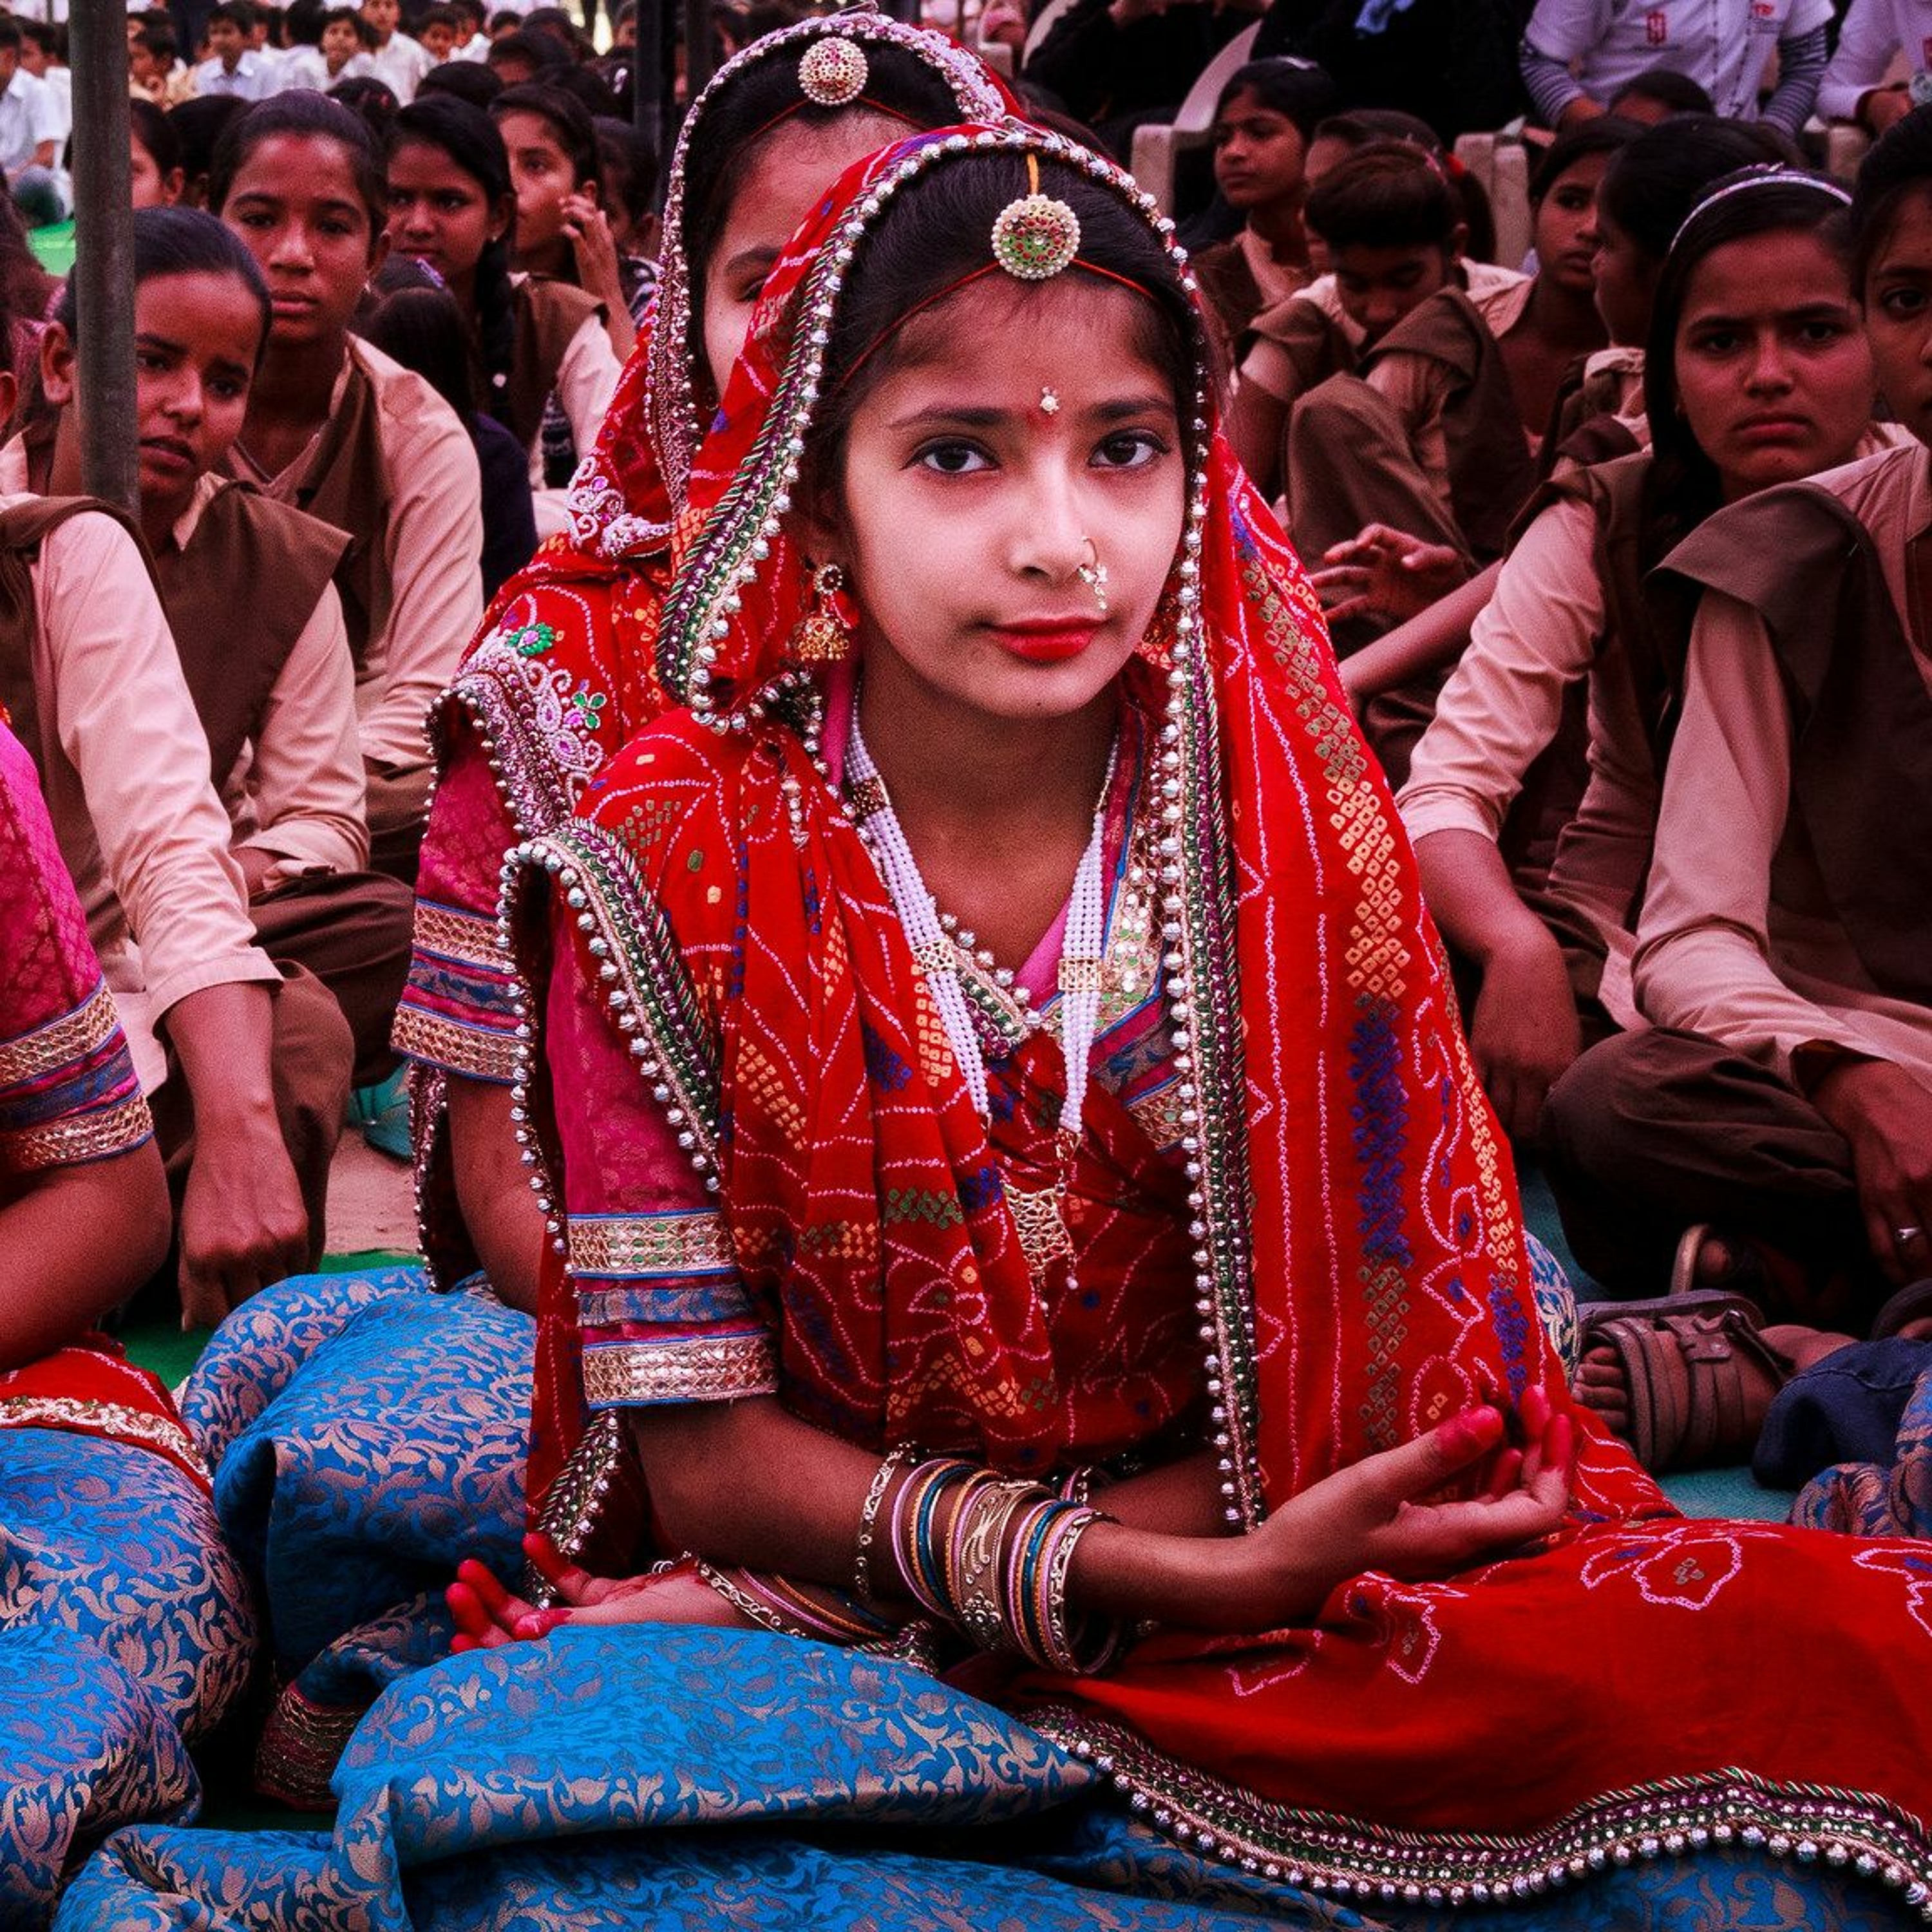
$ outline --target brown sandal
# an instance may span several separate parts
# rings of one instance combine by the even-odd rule
[[[1772,1399],[1791,1376],[1791,1368],[1761,1339],[1759,1310],[1738,1295],[1705,1292],[1648,1300],[1591,1304],[1580,1309],[1582,1352],[1606,1346],[1615,1352],[1628,1390],[1630,1420],[1629,1440],[1640,1462],[1654,1474],[1748,1459]]]

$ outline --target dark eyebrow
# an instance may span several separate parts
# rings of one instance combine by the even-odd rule
[[[271,208],[278,208],[286,205],[288,197],[263,190],[244,190],[231,196],[231,204],[259,203]],[[325,201],[320,205],[326,212],[344,212],[359,214],[364,212],[361,202],[344,199]]]
[[[1781,309],[1774,312],[1780,317],[1796,319],[1840,316],[1856,305],[1849,295],[1841,301],[1818,301],[1790,309]],[[1753,315],[1738,315],[1714,311],[1694,311],[1684,318],[1684,326],[1688,328],[1724,327],[1736,328],[1748,326],[1756,317]]]
[[[722,274],[727,280],[748,272],[755,266],[761,266],[763,273],[768,274],[778,260],[778,250],[761,245],[740,250],[722,264]]]

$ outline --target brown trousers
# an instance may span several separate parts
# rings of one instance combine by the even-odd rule
[[[1814,1282],[1849,1282],[1845,1304],[1808,1311],[1859,1334],[1888,1289],[1870,1258],[1864,1232],[1849,1144],[1793,1087],[1766,1068],[1704,1036],[1661,1028],[1618,1035],[1587,1051],[1552,1088],[1543,1114],[1544,1166],[1557,1199],[1567,1239],[1583,1268],[1618,1297],[1664,1293],[1679,1238],[1690,1225],[1708,1222],[1719,1232],[1760,1242],[1802,1263]]]
[[[1314,569],[1328,548],[1354,537],[1370,523],[1382,523],[1426,542],[1468,550],[1452,512],[1418,464],[1396,412],[1382,395],[1359,376],[1341,375],[1329,378],[1297,400],[1290,415],[1282,458],[1289,482],[1288,526],[1299,556]],[[1394,789],[1406,781],[1412,749],[1432,717],[1445,671],[1377,694],[1364,710],[1364,730]],[[1379,620],[1357,618],[1331,628],[1336,654],[1345,658],[1372,641],[1386,626]]]
[[[365,761],[366,807],[371,838],[370,868],[400,880],[413,891],[434,780],[434,767],[427,763],[419,766],[395,767]]]
[[[353,1038],[355,1086],[374,1085],[392,1072],[398,1061],[388,1044],[390,1031],[410,961],[413,895],[407,884],[377,872],[331,874],[296,879],[252,902],[250,908],[258,944],[279,966],[301,968],[322,982],[338,1002]]]

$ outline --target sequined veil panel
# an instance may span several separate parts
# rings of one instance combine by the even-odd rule
[[[808,587],[785,526],[844,276],[871,221],[919,176],[980,151],[1034,148],[1154,211],[1098,157],[1014,127],[915,138],[850,175],[773,273],[724,415],[693,469],[691,502],[706,520],[665,606],[659,676],[688,700],[591,788],[580,825],[518,854],[519,903],[550,904],[704,1190],[722,1202],[746,1281],[782,1283],[789,1318],[817,1304],[863,1365],[890,1362],[877,1398],[892,1438],[936,1414],[1008,1468],[1055,1454],[1033,1412],[1052,1342],[1031,1324],[1027,1273],[964,1085],[923,1045],[937,1030],[874,873],[826,791],[816,752],[823,692],[782,659]],[[1932,1876],[1932,1850],[1913,1812],[1932,1806],[1932,1755],[1912,1688],[1930,1633],[1909,1544],[1866,1547],[1760,1526],[1682,1522],[1624,1451],[1583,1418],[1572,1517],[1544,1548],[1439,1583],[1351,1579],[1307,1626],[1233,1640],[1160,1632],[1103,1678],[1016,1680],[1016,1703],[1174,1837],[1368,1898],[1532,1887],[1702,1842],[1846,1864],[1905,1886]],[[1160,913],[1172,971],[1163,994],[1184,1087],[1186,1208],[1204,1378],[1230,1528],[1252,1526],[1336,1470],[1417,1436],[1476,1400],[1569,1401],[1562,1366],[1537,1322],[1509,1155],[1475,1079],[1394,806],[1353,726],[1306,579],[1217,435],[1203,388],[1186,535],[1168,588],[1170,613],[1131,670],[1164,704]],[[859,1120],[910,1184],[898,1197],[863,1184],[883,1214],[827,1208],[836,1147]],[[896,1280],[939,1283],[960,1328],[902,1333],[902,1308],[879,1297],[877,1238],[891,1241]],[[1740,1658],[1803,1658],[1805,1692],[1770,1710]],[[687,823],[676,841],[626,830],[677,788]],[[890,1099],[901,1066],[932,1074],[918,1105]],[[811,1001],[763,976],[771,957],[794,963]],[[742,1008],[776,1031],[768,1044],[738,1027]]]

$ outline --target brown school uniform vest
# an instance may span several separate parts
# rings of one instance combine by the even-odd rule
[[[1777,659],[1791,715],[1791,791],[1786,833],[1808,842],[1833,913],[1876,988],[1900,1000],[1932,1004],[1932,700],[1898,619],[1872,536],[1853,512],[1831,492],[1802,482],[1774,487],[1714,515],[1671,553],[1661,569],[1692,586],[1714,589],[1744,602],[1760,614]]]
[[[1588,374],[1587,356],[1576,358],[1561,380],[1537,460],[1539,480],[1546,480],[1559,459],[1582,464],[1603,463],[1639,452],[1644,446],[1630,424],[1613,412],[1614,392],[1621,385]]]
[[[32,573],[45,536],[76,515],[91,511],[108,516],[128,530],[140,548],[138,528],[124,512],[106,502],[88,497],[32,497],[0,512],[0,706],[10,716],[14,733],[27,749],[44,782],[38,696],[33,674],[39,622]]]
[[[1640,450],[1567,472],[1544,483],[1526,506],[1517,524],[1519,531],[1546,506],[1562,500],[1585,503],[1594,520],[1594,568],[1604,597],[1606,634],[1616,637],[1622,646],[1618,656],[1660,774],[1680,704],[1694,601],[1658,579],[1647,565],[1646,536],[1651,515],[1648,494],[1654,471],[1649,452]]]
[[[1290,400],[1305,394],[1334,375],[1356,373],[1356,352],[1342,326],[1316,302],[1290,298],[1256,316],[1250,332],[1254,338],[1264,337],[1282,350],[1294,371],[1294,382]]]
[[[602,315],[602,307],[592,296],[569,284],[532,276],[515,286],[515,340],[512,363],[506,386],[497,397],[480,397],[478,405],[507,427],[526,449],[533,446],[541,428],[544,404],[556,383],[559,370],[569,344],[588,319]]]
[[[1646,593],[1642,557],[1646,495],[1652,466],[1648,453],[1640,451],[1588,466],[1570,470],[1541,484],[1521,509],[1510,536],[1511,546],[1542,511],[1564,500],[1583,504],[1593,515],[1592,568],[1604,598],[1604,635],[1616,638],[1621,648],[1599,674],[1627,678],[1660,770],[1664,718],[1672,714],[1682,678],[1688,623],[1672,632],[1670,611]],[[1566,690],[1558,733],[1532,764],[1504,829],[1502,846],[1520,881],[1539,886],[1546,875],[1561,832],[1574,815],[1588,782],[1588,710],[1587,682],[1579,682]]]
[[[275,683],[351,541],[344,532],[300,511],[260,495],[245,484],[230,483],[206,504],[185,551],[169,544],[154,561],[163,604],[188,688],[210,747],[211,776],[218,791],[248,740],[256,736]]]
[[[1237,367],[1253,335],[1254,321],[1266,304],[1239,238],[1216,244],[1191,256],[1190,262],[1210,317],[1212,329],[1229,369]]]
[[[346,536],[349,540],[334,572],[351,649],[359,672],[372,641],[387,627],[394,602],[386,557],[390,498],[376,386],[356,358],[352,344],[348,375],[339,403],[322,430],[316,452],[293,495],[295,506]]]
[[[1480,561],[1502,554],[1512,524],[1536,484],[1536,466],[1528,448],[1520,411],[1496,337],[1465,292],[1447,286],[1422,302],[1361,356],[1359,370],[1365,375],[1382,356],[1398,351],[1426,357],[1442,364],[1451,376],[1442,416],[1451,510],[1470,550]]]

